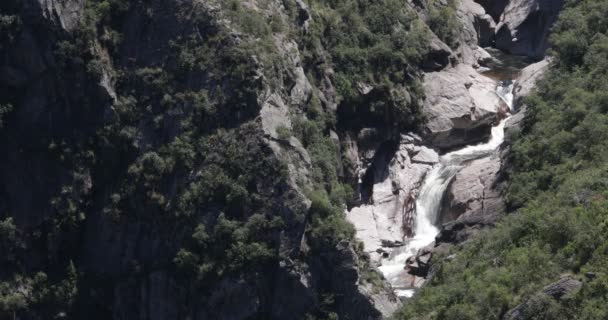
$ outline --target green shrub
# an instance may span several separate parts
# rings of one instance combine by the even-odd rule
[[[5,119],[8,114],[12,111],[13,111],[13,107],[11,104],[7,104],[5,105],[0,105],[0,129],[2,129],[5,125]]]
[[[443,41],[452,47],[457,47],[457,37],[460,33],[462,28],[459,21],[457,19],[455,11],[456,7],[456,0],[449,0],[447,5],[440,4],[435,1],[431,1],[429,12],[428,23],[431,30]]]

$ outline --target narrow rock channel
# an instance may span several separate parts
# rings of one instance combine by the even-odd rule
[[[440,157],[440,161],[426,176],[416,201],[416,214],[413,228],[414,232],[412,237],[406,240],[406,245],[394,251],[389,259],[383,261],[383,265],[379,268],[395,290],[398,296],[411,297],[417,284],[416,282],[408,282],[407,272],[404,268],[409,258],[414,256],[422,249],[434,242],[436,236],[439,232],[438,224],[441,203],[447,188],[458,171],[465,167],[469,161],[489,156],[497,150],[504,141],[504,126],[509,117],[506,117],[493,127],[491,137],[488,142],[463,148],[446,154]],[[512,79],[498,82],[496,93],[507,105],[511,110],[513,102],[513,89],[514,85]]]
[[[386,165],[374,168],[377,177],[381,177],[373,186],[371,201],[364,205],[352,209],[347,215],[357,228],[358,237],[364,242],[366,249],[398,296],[406,298],[412,296],[417,288],[424,284],[430,256],[422,252],[432,247],[443,223],[449,222],[458,217],[444,212],[446,193],[456,175],[476,160],[498,157],[498,151],[505,138],[505,125],[513,112],[513,93],[518,72],[526,65],[523,58],[505,55],[498,51],[491,50],[493,62],[488,64],[488,68],[478,70],[468,76],[475,82],[467,87],[475,104],[493,117],[489,123],[493,123],[489,137],[483,142],[468,145],[439,155],[437,150],[450,143],[436,144],[432,137],[421,138],[411,134],[402,136],[399,149],[396,154]],[[467,137],[468,141],[483,141],[483,136],[478,137]],[[432,73],[429,77],[442,78],[442,74]],[[472,175],[481,175],[476,170],[472,170]],[[445,95],[438,99],[448,100],[449,96]]]

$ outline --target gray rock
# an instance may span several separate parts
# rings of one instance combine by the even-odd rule
[[[487,215],[475,215],[466,217],[462,217],[454,221],[452,221],[442,225],[441,229],[435,240],[437,247],[445,249],[448,247],[443,244],[457,244],[465,241],[476,234],[481,230],[488,227],[493,227],[501,215],[489,214]]]
[[[260,116],[264,132],[271,137],[278,140],[279,136],[277,130],[283,128],[290,131],[292,127],[288,112],[289,112],[288,108],[280,95],[276,93],[271,93],[262,103],[262,107],[260,112]]]
[[[543,76],[548,69],[551,63],[551,59],[545,59],[541,61],[530,65],[523,69],[517,79],[515,85],[513,93],[514,95],[514,107],[516,110],[521,106],[523,102],[523,98],[531,93],[535,87],[538,80],[542,79]]]
[[[42,12],[43,17],[56,24],[66,31],[73,31],[78,25],[83,14],[85,0],[36,0],[38,3]]]
[[[557,18],[563,4],[563,0],[512,0],[506,7],[500,21],[496,27],[496,47],[502,50],[518,55],[524,55],[536,59],[542,59],[548,44],[548,36],[550,28]]]
[[[399,247],[403,246],[405,244],[401,241],[395,241],[382,239],[381,241],[382,247],[388,248],[392,248]],[[378,249],[381,250],[383,249]]]
[[[285,72],[289,77],[289,81],[294,83],[289,90],[289,101],[291,105],[301,106],[309,100],[312,93],[312,87],[305,74],[302,64],[300,53],[296,41],[288,40],[281,36],[275,36],[275,45],[279,50],[284,59],[286,67]]]
[[[359,287],[359,291],[365,296],[369,297],[373,305],[381,314],[383,319],[390,319],[401,306],[401,302],[396,297],[393,292],[386,289],[382,290],[378,292],[378,289],[369,284],[365,285]]]
[[[456,15],[462,26],[462,33],[459,35],[460,45],[457,52],[461,62],[474,66],[476,66],[475,51],[478,46],[488,46],[492,44],[494,40],[495,30],[496,25],[492,18],[487,14],[482,6],[472,0],[461,0],[458,5]]]
[[[429,51],[423,63],[423,69],[426,71],[438,71],[443,69],[450,65],[450,58],[453,54],[453,53],[449,46],[439,39],[436,35],[431,32],[428,33],[431,35],[429,46]]]
[[[559,300],[564,296],[569,293],[573,292],[577,290],[582,286],[582,282],[573,278],[570,276],[565,276],[558,281],[547,286],[543,288],[542,292],[552,297],[557,300]]]
[[[511,143],[513,140],[519,133],[523,124],[527,110],[527,105],[521,105],[518,111],[508,119],[505,125],[505,143]]]
[[[507,312],[503,318],[505,320],[520,320],[529,319],[528,308],[536,301],[546,299],[548,298],[560,301],[563,296],[576,292],[581,288],[582,282],[568,275],[566,275],[556,282],[549,285],[542,289],[542,291],[537,293],[522,303]]]
[[[495,81],[478,73],[470,66],[461,64],[454,68],[442,71],[425,74],[424,85],[426,96],[423,107],[423,112],[428,120],[425,131],[427,137],[433,146],[443,149],[451,148],[482,140],[489,136],[491,125],[494,121],[501,99],[494,93]]]
[[[501,214],[505,211],[505,206],[501,196],[501,191],[497,187],[497,180],[501,165],[500,157],[487,157],[473,161],[459,172],[458,172],[450,185],[444,198],[440,217],[442,223],[444,223],[471,216],[477,216]]]
[[[550,59],[545,59],[541,61],[530,65],[522,70],[517,80],[513,91],[514,97],[514,103],[513,107],[516,112],[512,117],[508,119],[505,128],[505,141],[510,142],[518,133],[521,129],[525,116],[527,108],[523,103],[523,99],[533,91],[538,80],[540,80],[548,69],[551,63]]]
[[[480,47],[479,47],[475,49],[474,54],[475,59],[477,64],[478,64],[483,67],[484,66],[488,66],[493,60],[494,59],[490,53],[484,49]],[[479,67],[477,70],[478,72],[482,72],[482,69],[481,71]]]
[[[431,261],[433,254],[432,247],[433,249],[433,244],[428,247],[419,250],[419,251],[416,255],[411,257],[406,261],[406,265],[405,267],[408,273],[415,276],[423,278],[427,278],[429,272],[431,267]]]
[[[358,146],[356,142],[349,133],[346,133],[342,142],[343,152],[343,170],[345,177],[346,181],[355,189],[358,184],[360,179],[361,165],[359,158],[359,150]]]

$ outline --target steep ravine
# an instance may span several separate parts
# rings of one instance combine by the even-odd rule
[[[501,164],[495,156],[476,159],[440,184],[445,191],[437,218],[425,225],[415,220],[425,217],[424,195],[452,151],[486,142],[506,107],[495,93],[496,80],[482,75],[493,59],[482,47],[497,42],[497,22],[509,27],[502,37],[525,48],[535,39],[527,26],[540,24],[547,31],[546,1],[509,0],[509,14],[489,13],[474,0],[449,1],[209,0],[9,0],[0,2],[0,181],[0,250],[7,258],[0,263],[0,319],[215,319],[222,320],[281,319],[377,319],[389,317],[402,303],[376,270],[406,247],[407,238],[425,236],[414,249],[422,246],[439,232],[436,250],[443,250],[443,244],[463,241],[478,228],[493,223],[500,212],[500,193],[494,186]],[[402,290],[423,284],[432,252],[424,249],[410,263]],[[523,71],[515,89],[515,106],[546,66]],[[523,110],[506,121],[507,132],[521,120]],[[522,50],[522,54],[535,58],[537,50]]]
[[[473,160],[496,156],[499,148],[504,140],[504,127],[510,116],[503,119],[497,119],[497,123],[492,129],[491,137],[487,142],[470,146],[447,153],[441,156],[438,163],[426,174],[416,200],[416,208],[415,217],[412,222],[413,236],[407,238],[403,246],[391,252],[388,259],[383,260],[380,269],[396,291],[399,296],[409,297],[414,293],[413,288],[419,287],[423,282],[411,277],[411,275],[423,275],[429,266],[429,261],[415,258],[421,249],[433,244],[438,233],[442,221],[451,222],[450,217],[442,216],[442,201],[446,196],[446,192],[456,174],[467,168]],[[496,93],[505,103],[509,108],[509,114],[512,110],[514,79],[505,79],[497,83]],[[467,178],[471,180],[480,179],[475,177],[476,173],[472,172]],[[474,200],[468,198],[466,202]]]
[[[368,253],[400,296],[408,297],[427,280],[430,271],[433,252],[444,252],[450,244],[462,242],[482,228],[493,225],[506,210],[502,196],[502,172],[508,148],[503,143],[519,124],[525,112],[520,99],[529,93],[548,66],[547,60],[532,64],[533,60],[544,56],[545,39],[537,44],[523,45],[526,41],[535,41],[523,36],[513,48],[500,44],[500,49],[522,55],[513,56],[492,48],[482,49],[479,45],[496,42],[496,35],[486,34],[499,32],[493,27],[487,30],[479,26],[495,18],[487,16],[484,8],[475,2],[465,0],[460,3],[459,15],[464,26],[462,37],[464,44],[456,50],[460,63],[425,74],[425,112],[427,119],[425,134],[421,137],[414,134],[402,135],[396,153],[387,155],[383,153],[380,163],[372,167],[374,180],[366,182],[370,201],[349,210],[347,217],[356,226],[358,238],[362,240]],[[512,15],[527,21],[535,20],[537,15],[550,15],[539,24],[540,32],[546,35],[559,10],[560,4],[555,3],[553,8],[545,8],[541,3],[536,7],[516,1],[504,2],[509,11],[497,15],[501,25],[514,24],[510,22]],[[530,30],[523,28],[511,33],[522,35]],[[532,49],[526,52],[520,49],[527,46]]]
[[[443,222],[449,222],[461,216],[449,217],[442,209],[442,201],[446,196],[446,192],[456,174],[469,166],[474,160],[489,157],[498,158],[498,150],[504,140],[504,130],[513,106],[513,91],[515,79],[511,78],[511,73],[500,73],[505,78],[494,82],[494,90],[483,94],[495,94],[503,102],[494,106],[498,108],[507,108],[507,110],[493,110],[497,116],[488,141],[459,149],[438,156],[436,151],[423,146],[409,147],[405,142],[402,148],[411,148],[415,153],[411,160],[411,164],[395,168],[394,175],[408,177],[418,174],[419,184],[412,189],[409,200],[414,206],[413,210],[405,210],[410,203],[404,203],[404,211],[396,213],[403,216],[391,217],[386,221],[378,221],[378,219],[386,219],[387,201],[378,196],[390,191],[384,183],[374,185],[375,202],[364,207],[354,208],[348,215],[354,223],[361,223],[361,218],[366,212],[370,212],[376,226],[376,236],[384,248],[376,250],[380,269],[396,291],[398,295],[408,297],[413,294],[413,288],[421,287],[429,267],[428,260],[420,259],[416,260],[416,256],[421,249],[433,244]],[[408,230],[401,239],[381,238],[404,230]],[[370,243],[370,232],[358,229],[360,237]],[[476,173],[472,172],[467,178],[473,180]],[[499,70],[489,70],[495,77]],[[386,230],[379,230],[378,226],[387,226]],[[496,65],[504,65],[503,61],[497,61]],[[396,204],[389,202],[389,206]],[[488,89],[493,87],[483,86]]]

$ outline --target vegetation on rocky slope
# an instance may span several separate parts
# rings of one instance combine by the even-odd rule
[[[433,279],[402,311],[398,317],[404,319],[501,319],[517,306],[518,319],[608,319],[608,273],[608,195],[607,191],[608,123],[608,17],[608,1],[582,1],[568,1],[553,31],[552,52],[555,57],[553,68],[538,86],[538,91],[526,100],[528,114],[524,126],[512,148],[512,167],[509,172],[508,200],[513,210],[498,226],[454,250],[454,255],[437,264]],[[581,290],[572,290],[564,296],[558,297],[543,293],[543,288],[567,275],[582,282]]]
[[[43,19],[22,0],[11,0],[0,3],[0,63],[9,70],[27,69],[23,78],[7,79],[0,88],[0,142],[6,151],[0,158],[4,184],[0,191],[0,250],[5,256],[0,269],[0,317],[39,318],[108,318],[140,314],[139,304],[163,305],[174,318],[197,316],[215,318],[221,311],[211,293],[232,289],[255,303],[254,317],[268,318],[280,261],[294,263],[294,270],[323,259],[320,269],[328,270],[343,262],[334,256],[353,247],[354,228],[343,219],[344,206],[353,199],[351,186],[345,183],[339,144],[331,139],[331,132],[355,131],[364,126],[390,129],[392,134],[416,128],[420,123],[419,66],[427,51],[429,32],[410,7],[397,0],[370,1],[308,1],[313,22],[306,28],[298,27],[303,17],[293,1],[284,1],[280,11],[269,1],[161,1],[87,0],[77,26],[69,33]],[[314,89],[309,100],[290,108],[293,128],[280,131],[278,141],[296,136],[311,156],[310,184],[300,186],[312,203],[308,211],[305,199],[289,185],[287,168],[271,150],[258,118],[266,88],[281,93],[290,82],[277,42],[292,40],[298,44],[305,72]],[[310,318],[335,318],[339,302],[352,310],[352,297],[335,296],[331,275],[313,284],[314,300],[306,315]],[[161,282],[173,291],[152,301],[141,289]],[[454,13],[438,8],[431,17],[433,30],[450,32],[441,19]],[[379,284],[379,277],[361,261],[362,279]],[[35,180],[27,189],[16,188],[16,180]],[[339,97],[320,98],[320,88],[332,91]],[[362,98],[361,88],[373,88],[372,98]],[[300,252],[302,234],[306,235],[306,253]],[[28,66],[41,59],[39,70],[29,71]],[[29,102],[31,95],[41,95],[40,102]],[[115,247],[135,245],[133,250]]]

